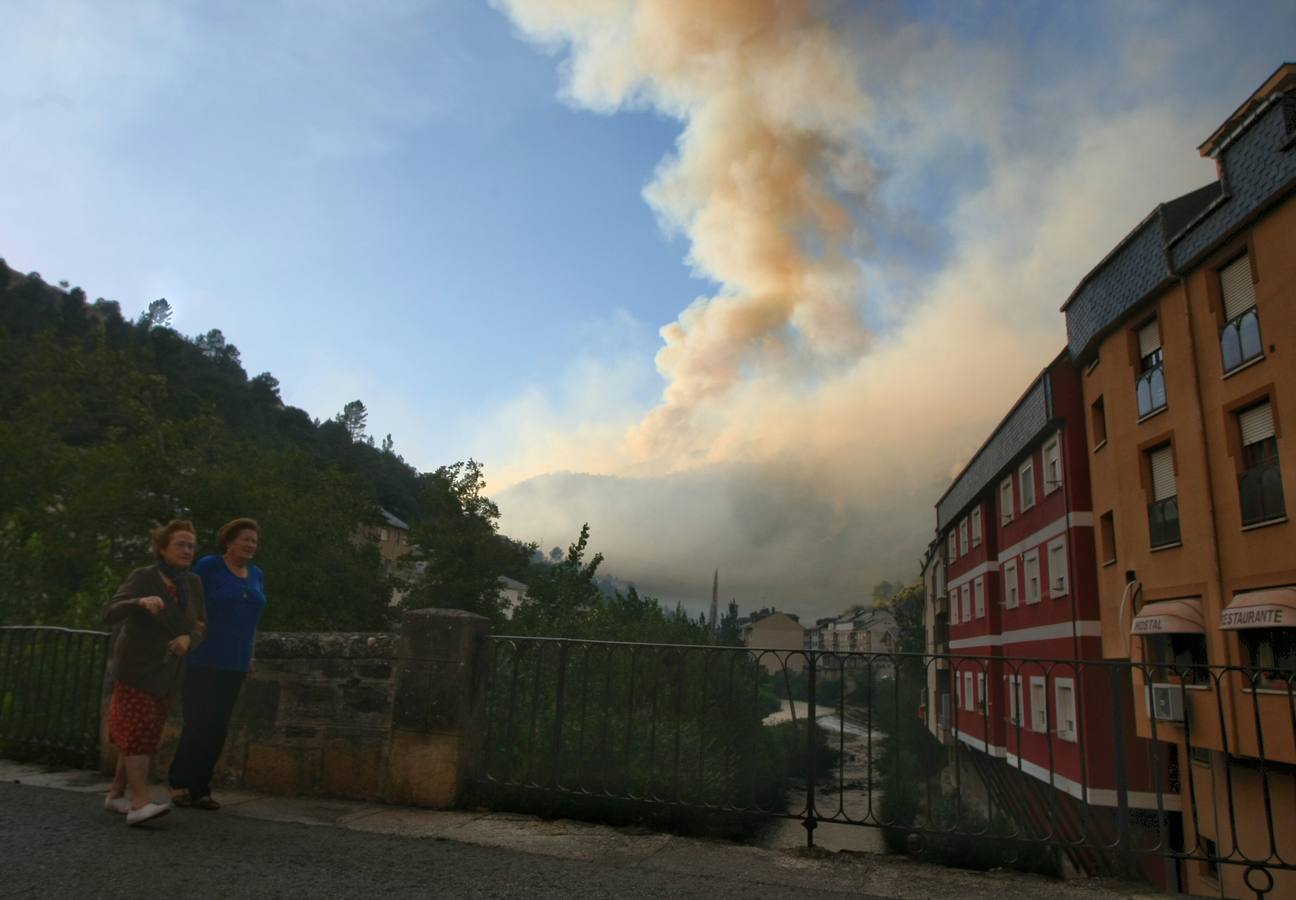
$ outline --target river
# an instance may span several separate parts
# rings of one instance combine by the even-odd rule
[[[877,787],[869,788],[872,778],[870,757],[877,758],[883,735],[875,730],[871,735],[865,724],[868,710],[846,707],[844,720],[831,708],[825,711],[816,710],[816,721],[829,732],[829,741],[843,753],[834,772],[822,773],[816,788],[816,811],[823,816],[843,816],[858,820],[878,816],[882,793]],[[814,835],[816,845],[827,849],[882,853],[886,852],[879,828],[820,821]],[[774,824],[761,842],[765,846],[777,848],[805,846],[805,829],[800,820],[787,819]],[[807,711],[805,702],[784,700],[781,709],[765,718],[765,725],[792,720],[794,711],[797,721],[804,721]],[[795,813],[804,809],[806,800],[805,788],[795,787],[789,793],[789,811]]]

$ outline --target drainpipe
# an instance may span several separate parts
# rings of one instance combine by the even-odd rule
[[[1215,501],[1216,489],[1213,476],[1213,468],[1210,464],[1210,447],[1204,422],[1205,414],[1200,375],[1200,370],[1191,300],[1186,279],[1179,274],[1177,281],[1184,297],[1186,318],[1188,323],[1189,346],[1193,367],[1193,383],[1198,412],[1197,420],[1199,437],[1205,456],[1205,480],[1208,490],[1208,520],[1210,524],[1210,540],[1211,544],[1214,582],[1222,602],[1224,598],[1224,585],[1222,579],[1222,567],[1219,545],[1219,531]],[[1231,664],[1226,652],[1225,662]]]

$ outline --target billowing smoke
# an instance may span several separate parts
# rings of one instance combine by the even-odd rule
[[[854,357],[864,348],[867,336],[858,315],[859,271],[849,254],[855,227],[842,202],[861,198],[871,182],[870,168],[856,147],[871,106],[859,88],[851,54],[809,1],[789,0],[499,0],[529,37],[570,46],[569,90],[573,100],[602,111],[640,102],[684,121],[677,154],[664,162],[644,194],[668,230],[685,232],[691,243],[689,259],[697,272],[719,284],[718,294],[698,299],[661,332],[664,344],[657,356],[657,368],[668,380],[662,405],[631,433],[628,449],[639,456],[656,456],[690,426],[693,410],[725,393],[746,373]]]
[[[677,153],[663,163],[644,193],[666,227],[688,235],[691,265],[720,286],[664,328],[656,367],[667,382],[661,402],[644,416],[632,413],[624,361],[579,360],[569,380],[586,386],[567,417],[562,404],[527,396],[489,426],[509,440],[493,468],[506,530],[520,537],[564,545],[586,519],[613,572],[659,594],[706,601],[713,569],[720,567],[722,598],[776,603],[811,617],[859,602],[880,578],[911,578],[934,525],[933,503],[1008,408],[1066,340],[1058,306],[1076,283],[1153,205],[1211,179],[1192,149],[1211,123],[1202,110],[1132,93],[1115,113],[1103,108],[1105,96],[1143,79],[1146,57],[1131,53],[1135,73],[1086,67],[1046,90],[1034,90],[1037,72],[1010,48],[958,38],[938,25],[897,20],[898,12],[840,4],[831,23],[815,3],[792,0],[496,0],[528,37],[565,51],[570,99],[602,112],[644,103],[683,122]],[[873,239],[920,234],[927,226],[947,243],[926,262],[907,264],[871,250]],[[915,225],[903,208],[908,196],[943,199],[943,209]],[[885,150],[886,165],[872,171],[860,147]],[[1138,23],[1113,24],[1137,48]],[[1064,43],[1037,51],[1049,63],[1071,45]],[[872,335],[860,324],[865,308],[876,325]],[[948,197],[930,186],[948,178]]]

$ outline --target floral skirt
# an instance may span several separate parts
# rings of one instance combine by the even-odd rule
[[[166,699],[118,682],[114,686],[108,713],[108,736],[120,753],[127,756],[150,755],[156,752],[167,715],[169,705]]]

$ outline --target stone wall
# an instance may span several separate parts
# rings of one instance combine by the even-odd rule
[[[325,633],[262,634],[256,643],[255,672],[245,681],[216,774],[217,783],[238,785],[268,793],[332,796],[443,808],[453,806],[461,795],[478,735],[486,672],[488,622],[484,618],[454,610],[424,610],[405,614],[400,633],[361,634]],[[155,777],[163,781],[178,741],[182,720],[178,709],[167,724],[155,763]],[[115,764],[114,749],[105,741],[104,765]]]

